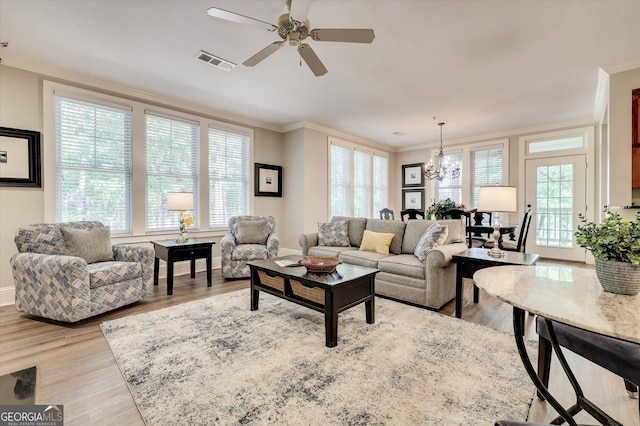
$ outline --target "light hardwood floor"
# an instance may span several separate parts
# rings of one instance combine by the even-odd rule
[[[198,273],[194,280],[186,276],[175,277],[173,296],[166,296],[166,283],[162,279],[151,297],[130,306],[74,324],[66,324],[36,318],[16,312],[13,306],[0,307],[0,375],[35,365],[39,368],[38,402],[43,403],[64,404],[65,425],[144,425],[99,326],[100,322],[149,311],[249,287],[248,280],[226,281],[221,278],[219,269],[213,271],[213,286],[207,289],[205,273]],[[622,379],[583,359],[569,353],[567,357],[588,397],[625,425],[640,426],[638,414],[638,401],[627,398]],[[464,307],[462,319],[507,332],[512,334],[511,307],[481,292],[480,304],[470,303]],[[555,362],[551,368],[551,390],[565,406],[573,403],[570,385]],[[545,404],[534,398],[529,421],[548,422],[554,417]],[[453,300],[439,312],[453,317],[455,307]],[[531,316],[527,321],[527,334],[531,339],[536,337]],[[597,424],[589,415],[580,414],[577,421]],[[466,281],[465,301],[470,297],[471,281]]]

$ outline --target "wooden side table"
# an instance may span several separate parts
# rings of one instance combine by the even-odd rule
[[[505,256],[500,258],[495,258],[488,255],[489,249],[477,248],[473,248],[451,256],[456,263],[456,301],[455,316],[461,319],[462,308],[463,278],[473,278],[473,274],[477,271],[492,266],[517,265],[530,266],[536,264],[540,256],[533,253],[525,253],[505,251]],[[479,295],[479,288],[474,284],[474,292],[473,299],[474,303],[478,303]]]
[[[212,246],[216,243],[213,241],[203,241],[196,239],[189,239],[183,243],[178,243],[173,240],[152,241],[155,251],[154,274],[154,285],[158,285],[159,263],[160,258],[167,263],[167,295],[172,295],[173,289],[174,262],[179,261],[190,260],[190,274],[191,278],[195,278],[195,261],[202,258],[206,258],[207,286],[211,288],[212,282]]]

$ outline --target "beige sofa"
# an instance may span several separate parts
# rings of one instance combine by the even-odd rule
[[[376,294],[437,310],[455,297],[455,265],[452,261],[452,255],[466,250],[464,223],[460,220],[440,220],[436,222],[448,225],[448,236],[443,245],[431,250],[428,254],[424,264],[414,255],[415,248],[424,232],[434,221],[426,220],[409,220],[408,222],[346,217],[333,217],[332,221],[345,220],[349,222],[348,230],[350,247],[341,247],[319,246],[317,233],[308,233],[300,235],[299,240],[303,255],[338,257],[347,263],[376,268],[380,270],[375,279]],[[394,233],[389,255],[359,250],[365,229],[375,232]]]

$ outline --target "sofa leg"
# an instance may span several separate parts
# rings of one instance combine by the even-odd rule
[[[552,355],[552,347],[550,341],[541,336],[539,337],[538,354],[538,376],[546,388],[548,387],[550,374],[550,367]],[[537,395],[539,399],[544,400],[544,396],[537,390]]]

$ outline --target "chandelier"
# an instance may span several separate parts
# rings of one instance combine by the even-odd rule
[[[445,161],[443,152],[442,135],[442,127],[446,123],[442,122],[437,124],[440,126],[440,147],[438,157],[438,162],[437,167],[434,168],[433,159],[430,159],[429,162],[425,167],[424,175],[425,179],[430,180],[437,179],[441,182],[445,179],[453,179],[460,176],[460,165],[456,162],[453,167]]]

